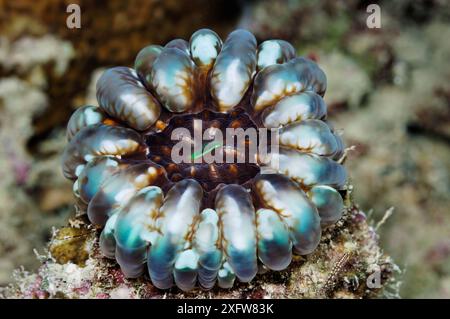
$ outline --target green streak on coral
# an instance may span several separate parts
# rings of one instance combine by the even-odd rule
[[[201,152],[194,152],[194,154],[192,154],[192,160],[194,160],[204,156],[206,154],[217,148],[221,147],[223,144],[219,142],[214,142],[206,145]]]

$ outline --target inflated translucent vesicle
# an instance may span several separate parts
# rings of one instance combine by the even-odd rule
[[[231,266],[228,262],[224,262],[221,268],[218,273],[218,285],[220,288],[229,289],[233,287],[236,276]]]
[[[338,147],[339,147],[337,139],[330,129],[330,127],[323,121],[312,119],[302,121],[289,124],[279,130],[279,144],[283,146],[289,147],[303,152],[312,153],[323,156],[333,156],[339,151]]]
[[[240,29],[230,33],[223,45],[222,49],[215,62],[211,75],[210,85],[211,87],[211,94],[220,112],[225,112],[231,109],[240,102],[250,85],[252,78],[256,71],[256,55],[257,43],[255,37],[248,31]]]
[[[125,123],[129,126],[137,130],[144,130],[150,127],[158,120],[161,110],[159,103],[145,87],[141,82],[135,70],[127,67],[115,67],[106,70],[99,79],[96,86],[97,94],[97,98],[100,108],[109,115]]]
[[[141,80],[148,89],[151,89],[151,76],[153,64],[156,59],[162,51],[163,47],[159,45],[149,45],[140,50],[135,59],[134,68]]]
[[[175,262],[173,274],[174,274],[174,280],[177,287],[184,291],[188,291],[194,288],[196,284],[197,280],[198,263],[199,257],[195,251],[191,249],[187,249],[180,253],[177,257]]]
[[[311,200],[316,206],[318,210],[319,214],[321,218],[321,225],[325,227],[331,225],[335,223],[341,218],[343,213],[344,207],[343,199],[339,192],[332,188],[333,187],[322,185],[312,187],[308,194],[308,195]]]
[[[163,173],[163,169],[158,165],[151,163],[141,163],[129,167],[123,170],[118,171],[103,182],[100,188],[89,203],[87,212],[90,223],[100,226],[104,226],[107,220],[115,210],[125,205],[136,192],[145,187],[154,184]]]
[[[189,42],[183,39],[175,39],[170,41],[165,45],[164,49],[165,48],[174,48],[178,49],[182,51],[188,55],[190,55]]]
[[[154,62],[152,69],[152,86],[163,106],[168,110],[172,112],[183,112],[191,108],[195,101],[195,64],[191,59],[189,53],[174,47],[165,47],[164,49]]]
[[[212,209],[205,209],[201,212],[199,223],[194,235],[194,249],[197,253],[199,257],[198,264],[198,280],[201,286],[205,289],[209,289],[213,288],[220,268],[222,264],[222,252],[220,249],[220,232],[218,223],[219,219],[217,213]]]
[[[84,105],[86,106],[79,107],[71,116],[67,125],[67,133],[66,135],[69,142],[72,139],[78,131],[87,126],[96,124],[101,123],[107,119],[107,116],[99,107],[91,105]]]
[[[160,231],[160,234],[152,245],[148,255],[148,269],[152,282],[157,288],[164,289],[170,288],[173,284],[173,274],[175,261],[180,253],[191,244],[187,239],[192,238],[195,223],[199,217],[203,192],[199,183],[191,179],[186,179],[177,183],[171,188],[167,194],[163,205],[160,210],[160,217],[156,221],[156,225]],[[180,276],[180,286],[188,285],[190,281],[181,280],[187,276]],[[184,260],[181,265],[185,265]]]
[[[273,106],[271,107],[265,108],[261,114],[262,119],[265,127],[270,128],[276,128],[298,121],[310,119],[321,119],[326,117],[327,113],[327,107],[321,96],[311,91],[307,91],[284,97]]]
[[[100,124],[96,124],[85,127],[78,132],[70,142],[66,146],[62,158],[63,173],[66,178],[71,179],[76,179],[81,172],[86,162],[92,159],[96,156],[109,155],[113,155],[117,156],[128,155],[145,152],[145,146],[141,135],[132,129],[116,126],[111,126]]]
[[[201,29],[192,34],[189,42],[190,52],[192,59],[198,67],[205,69],[207,71],[211,69],[221,49],[222,45],[222,41],[218,35],[214,31],[207,29]]]
[[[109,218],[106,223],[100,235],[99,240],[99,246],[101,251],[104,256],[111,259],[115,258],[116,247],[116,243],[114,234],[116,221],[118,216],[117,212],[115,212]]]
[[[107,179],[113,174],[122,169],[128,167],[128,164],[123,163],[120,159],[112,156],[100,156],[94,158],[85,165],[77,180],[78,186],[78,190],[80,197],[85,203],[89,203],[92,198],[98,191],[103,182]]]
[[[258,256],[261,261],[267,268],[278,271],[286,268],[290,263],[292,259],[292,242],[291,242],[289,229],[277,212],[270,209],[260,209],[256,212],[257,224],[258,246]]]
[[[299,57],[282,64],[278,64],[269,66],[260,71],[256,76],[254,80],[254,87],[252,97],[252,104],[255,111],[260,111],[265,108],[273,105],[285,96],[305,91],[312,91],[322,96],[325,92],[326,88],[326,77],[324,72],[312,61],[306,58]]]
[[[340,160],[345,153],[345,144],[342,138],[342,136],[335,132],[334,134],[335,134],[336,139],[338,147],[338,151],[334,154],[333,159],[336,160]]]
[[[346,170],[344,166],[327,157],[325,157],[310,153],[305,153],[292,149],[280,146],[278,153],[270,153],[266,156],[260,157],[268,166],[277,171],[286,175],[305,187],[311,187],[315,185],[328,185],[338,188],[342,188],[346,182],[347,176]]]
[[[313,203],[309,200],[304,192],[293,182],[286,176],[279,174],[261,174],[255,177],[254,186],[254,190],[265,208],[269,208],[278,213],[287,226],[290,232],[290,236],[295,252],[302,255],[309,254],[314,251],[319,243],[321,236],[320,218],[317,210]]]
[[[298,57],[288,62],[292,62],[293,67],[295,68],[295,72],[297,73],[299,82],[303,84],[304,91],[312,91],[323,97],[326,91],[327,87],[327,79],[325,74],[321,68],[312,60],[304,57]]]
[[[128,278],[136,278],[143,274],[145,270],[145,265],[147,258],[147,249],[150,242],[157,232],[155,225],[156,219],[163,202],[163,191],[158,187],[154,186],[150,186],[142,189],[128,201],[126,205],[119,209],[117,220],[115,226],[116,254],[116,259],[120,266],[124,275]]]
[[[296,57],[296,53],[295,49],[289,42],[282,40],[278,40],[268,40],[261,43],[258,48],[257,59],[257,66],[258,70],[260,70],[267,66],[275,64],[282,64]]]
[[[215,203],[215,207],[219,216],[222,229],[222,248],[226,259],[236,275],[242,282],[248,282],[252,280],[256,274],[258,269],[257,265],[256,244],[255,210],[249,193],[246,189],[239,185],[231,184],[222,187],[216,195]]]

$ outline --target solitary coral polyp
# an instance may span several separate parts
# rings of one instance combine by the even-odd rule
[[[216,283],[223,288],[231,288],[236,278],[243,282],[250,282],[257,273],[260,263],[272,270],[283,270],[290,264],[293,254],[312,254],[320,240],[322,227],[335,223],[342,215],[343,201],[339,191],[346,182],[346,169],[337,161],[343,154],[343,143],[326,122],[326,106],[322,98],[326,88],[326,76],[315,63],[305,58],[295,57],[295,50],[289,43],[281,40],[268,40],[258,46],[255,37],[247,30],[237,30],[231,33],[224,42],[212,30],[202,29],[193,34],[189,42],[179,39],[171,41],[164,47],[152,45],[140,50],[134,68],[118,67],[107,70],[96,84],[99,107],[87,106],[75,112],[68,124],[68,143],[63,156],[63,174],[74,181],[74,189],[80,208],[85,209],[91,222],[101,229],[100,246],[104,255],[116,259],[125,275],[132,278],[140,276],[148,270],[151,281],[157,288],[166,289],[176,284],[181,290],[190,290],[197,285],[210,290]],[[187,163],[175,162],[170,156],[175,143],[170,138],[173,131],[181,127],[194,134],[198,129],[224,133],[227,128],[257,129],[266,128],[280,129],[279,153],[273,148],[257,163],[204,162],[199,156]],[[216,141],[214,148],[200,147],[200,155],[221,151],[237,157],[242,150]],[[202,127],[193,124],[202,121]],[[253,142],[245,140],[245,146]]]

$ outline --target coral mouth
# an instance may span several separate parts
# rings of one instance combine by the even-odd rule
[[[194,179],[199,182],[205,192],[209,192],[217,188],[221,184],[235,184],[244,185],[259,173],[260,169],[249,149],[249,136],[246,136],[242,146],[239,141],[234,135],[231,145],[226,133],[238,128],[242,133],[250,128],[257,131],[257,127],[244,110],[237,109],[228,113],[220,113],[209,110],[204,110],[194,114],[175,115],[161,132],[153,132],[146,136],[146,141],[149,151],[147,157],[154,162],[164,167],[170,180],[176,182],[186,179]],[[182,157],[182,163],[176,157]]]

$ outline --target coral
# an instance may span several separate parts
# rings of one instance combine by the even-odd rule
[[[74,191],[81,210],[86,209],[89,220],[96,226],[104,228],[99,239],[103,255],[117,260],[127,278],[142,276],[147,262],[152,284],[164,290],[175,284],[184,291],[192,289],[198,281],[203,288],[211,289],[217,280],[221,288],[232,287],[236,277],[242,282],[250,282],[261,267],[279,271],[287,268],[294,255],[307,255],[314,251],[321,237],[321,228],[334,224],[342,216],[344,186],[347,174],[341,163],[344,157],[344,144],[326,120],[326,106],[322,99],[326,89],[326,76],[312,60],[295,56],[295,49],[287,41],[269,40],[258,45],[252,33],[242,29],[234,31],[223,42],[216,33],[208,29],[201,29],[194,33],[189,42],[179,39],[171,41],[164,47],[152,45],[140,50],[135,61],[135,69],[117,67],[106,70],[97,82],[97,96],[99,107],[89,105],[79,108],[72,116],[68,124],[68,144],[63,155],[63,174],[74,181]],[[229,138],[230,130],[238,129],[244,132],[243,139],[234,130]],[[181,145],[183,154],[180,162],[178,158]],[[264,135],[270,128],[272,136]]]
[[[378,1],[382,9],[382,29],[369,31],[365,25],[367,3],[363,1],[320,0],[316,1],[279,0],[245,2],[244,15],[237,25],[250,29],[258,39],[283,38],[293,43],[298,52],[316,60],[327,74],[329,90],[325,98],[330,116],[339,132],[343,127],[347,144],[355,146],[346,163],[352,183],[356,185],[355,200],[370,218],[380,219],[385,210],[393,211],[392,215],[381,228],[375,229],[381,239],[379,245],[388,252],[405,271],[402,275],[401,297],[449,297],[450,293],[448,226],[450,202],[448,180],[450,168],[447,164],[449,159],[448,80],[448,42],[442,40],[448,37],[449,2],[445,0],[420,0]],[[171,5],[171,9],[144,10],[136,13],[117,2],[94,2],[107,9],[103,15],[89,2],[81,2],[83,30],[68,30],[65,24],[67,1],[12,1],[0,0],[0,76],[8,85],[8,108],[0,101],[0,130],[6,122],[9,129],[0,132],[15,141],[8,152],[0,152],[0,286],[12,281],[11,270],[22,265],[33,273],[39,263],[32,249],[40,251],[50,235],[51,226],[63,225],[72,211],[67,205],[73,202],[70,182],[64,180],[59,169],[60,156],[67,142],[64,127],[74,106],[97,103],[95,85],[106,65],[128,65],[141,47],[151,43],[163,43],[176,36],[188,37],[199,25],[212,27],[224,35],[235,26],[234,21],[240,15],[225,8],[211,12],[215,5],[198,9],[193,1],[192,11],[171,1],[159,2],[159,6]],[[8,290],[8,296],[46,297],[87,296],[107,297],[128,296],[128,291],[120,279],[114,289],[105,286],[104,281],[94,284],[97,293],[82,294],[89,289],[75,278],[94,278],[93,267],[79,267],[69,263],[63,266],[45,258],[38,274],[45,280],[36,280],[38,275],[17,271],[16,275],[20,277],[16,283],[34,294]],[[370,297],[375,296],[341,288],[345,284],[349,287],[350,280],[338,276],[337,286],[330,290],[329,296]],[[131,14],[142,22],[123,24],[113,32],[108,32],[120,18]],[[124,277],[115,263],[100,259],[103,263],[118,270],[111,274],[118,278]],[[46,51],[53,58],[36,60],[32,55],[41,56],[38,50]],[[144,32],[146,23],[154,30],[153,21],[157,21],[159,32]],[[68,282],[79,289],[71,295],[69,286],[62,283],[72,273]],[[338,76],[348,72],[363,81]],[[350,225],[349,232],[356,239],[361,235]],[[70,66],[64,72],[56,74],[57,66]],[[238,289],[261,282],[258,275],[251,285],[240,284]],[[341,256],[337,269],[350,258]],[[285,287],[275,281],[273,287],[281,291]],[[208,15],[213,21],[191,18]],[[86,261],[88,265],[100,255],[96,254]],[[133,49],[123,45],[125,41],[133,42]],[[223,295],[226,291],[213,289],[211,297],[218,291]],[[60,60],[53,52],[64,52]],[[12,51],[19,53],[19,59],[10,55]],[[49,51],[40,41],[54,48]],[[39,63],[36,68],[27,60]],[[144,286],[151,287],[146,277]],[[309,285],[305,290],[317,288]]]
[[[15,282],[0,291],[3,297],[10,298],[172,298],[326,298],[370,298],[383,296],[390,298],[398,297],[399,282],[397,281],[400,271],[393,261],[380,250],[378,243],[378,237],[373,227],[369,226],[365,214],[352,204],[347,196],[347,209],[342,219],[334,226],[325,230],[320,244],[315,252],[305,258],[298,258],[285,271],[260,274],[250,283],[241,283],[230,289],[215,288],[209,291],[198,289],[188,292],[183,292],[176,288],[165,291],[159,290],[152,286],[146,276],[136,279],[126,279],[117,264],[103,257],[98,246],[98,235],[93,227],[82,218],[74,219],[68,228],[76,234],[82,233],[80,246],[89,248],[85,250],[89,255],[88,259],[80,264],[70,262],[62,264],[56,262],[52,254],[41,256],[42,264],[37,273],[31,274],[22,270],[15,273]],[[50,246],[62,243],[57,231],[50,242]],[[379,285],[370,285],[370,276],[375,274],[379,280]],[[70,242],[72,238],[65,238]]]

